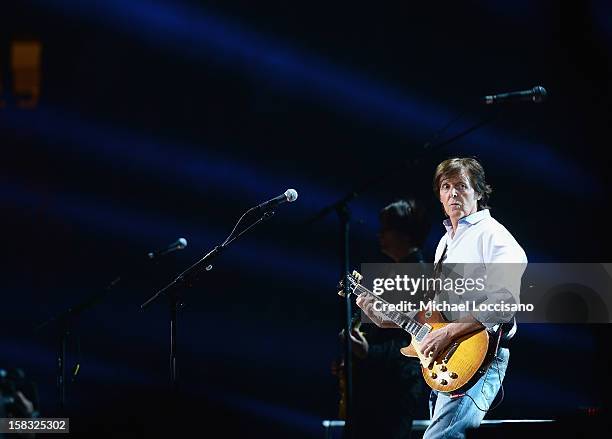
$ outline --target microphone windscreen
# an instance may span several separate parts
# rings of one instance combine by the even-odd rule
[[[547,92],[545,88],[541,86],[537,86],[532,89],[533,93],[534,91],[533,101],[536,103],[540,103],[544,101],[545,100],[547,96]]]
[[[292,189],[288,189],[285,193],[285,195],[287,199],[288,202],[292,202],[296,200],[298,198],[298,194],[296,190]]]

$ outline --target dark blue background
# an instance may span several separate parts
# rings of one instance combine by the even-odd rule
[[[352,3],[112,0],[93,2],[52,0],[13,2],[0,6],[0,77],[5,108],[0,109],[3,270],[0,366],[21,366],[38,384],[43,415],[57,413],[54,383],[56,338],[52,328],[33,332],[34,326],[99,292],[120,274],[124,279],[116,289],[74,323],[69,360],[74,364],[80,342],[80,375],[68,389],[69,408],[75,420],[115,411],[133,414],[165,406],[168,375],[168,311],[162,300],[143,313],[138,306],[176,274],[224,239],[243,210],[293,187],[300,193],[297,203],[280,207],[275,216],[232,245],[206,276],[185,294],[186,308],[179,314],[179,377],[188,397],[186,412],[196,412],[207,425],[217,420],[231,432],[321,437],[320,420],[336,416],[338,393],[329,365],[337,355],[342,313],[335,287],[339,274],[339,225],[334,213],[310,226],[304,225],[317,211],[390,167],[419,156],[425,141],[461,114],[436,140],[447,139],[493,112],[477,103],[479,96],[545,85],[551,96],[545,105],[507,106],[494,122],[393,175],[352,202],[352,265],[383,260],[377,250],[377,212],[390,201],[409,194],[420,196],[429,208],[432,227],[426,250],[429,259],[442,232],[442,212],[430,188],[434,165],[448,156],[475,155],[483,161],[493,188],[493,215],[509,228],[534,262],[603,262],[609,193],[606,153],[610,131],[610,63],[612,32],[608,2],[490,1],[356,5]],[[489,416],[501,418],[552,418],[605,403],[607,396],[601,377],[609,336],[608,325],[522,326],[511,356],[504,403]],[[18,109],[11,94],[10,40],[33,37],[43,42],[42,94],[36,110]],[[174,241],[185,236],[190,246],[155,265],[146,263],[145,253]]]

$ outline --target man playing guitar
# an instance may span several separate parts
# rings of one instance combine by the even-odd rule
[[[493,189],[486,182],[483,166],[474,158],[453,158],[442,162],[437,166],[434,177],[434,192],[439,199],[448,218],[443,223],[447,231],[438,244],[435,256],[436,264],[450,263],[481,264],[491,270],[504,264],[517,264],[523,267],[517,274],[511,293],[518,304],[521,275],[528,262],[524,251],[505,227],[490,216],[487,200]],[[467,429],[479,426],[501,386],[509,358],[509,350],[505,347],[499,347],[493,360],[475,383],[459,392],[445,392],[433,390],[430,395],[430,424],[423,437],[427,439],[438,438],[464,438]],[[479,314],[474,314],[430,332],[419,343],[419,357],[435,360],[453,343],[465,336],[485,329],[493,334],[500,328],[500,322],[478,321]],[[398,327],[395,323],[373,310],[374,297],[363,293],[357,300],[357,304],[378,327]]]

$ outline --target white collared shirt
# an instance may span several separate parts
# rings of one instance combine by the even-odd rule
[[[527,258],[525,252],[506,228],[491,216],[489,210],[485,209],[474,213],[460,219],[454,236],[452,236],[453,230],[450,220],[446,219],[443,223],[447,231],[438,244],[435,254],[435,261],[438,262],[444,251],[445,246],[448,245],[445,263],[463,263],[467,264],[474,263],[486,264],[493,263],[520,263],[527,264]]]
[[[527,264],[527,258],[525,252],[506,228],[491,216],[489,210],[481,210],[460,219],[454,236],[451,222],[448,218],[443,223],[447,231],[438,244],[435,255],[435,262],[439,261],[447,247],[443,264],[459,264],[469,271],[473,270],[475,266],[462,264],[477,264],[486,272],[487,288],[482,299],[486,302],[495,303],[502,300],[520,303],[520,292],[521,278]],[[493,329],[497,327],[496,322],[501,321],[498,313],[485,314],[480,312],[473,315],[488,329]],[[467,277],[478,277],[473,273],[462,273]],[[487,294],[486,291],[492,291],[494,294]]]

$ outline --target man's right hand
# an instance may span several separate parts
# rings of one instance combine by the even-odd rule
[[[356,298],[356,303],[363,311],[368,317],[375,324],[379,327],[384,328],[398,328],[399,326],[395,323],[387,318],[381,313],[374,310],[373,306],[376,299],[366,293],[364,293]]]

